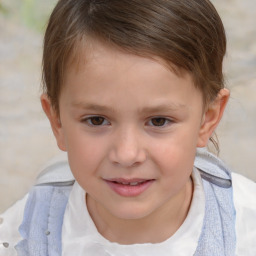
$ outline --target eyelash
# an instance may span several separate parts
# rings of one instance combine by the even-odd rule
[[[101,116],[90,116],[88,117],[87,117],[83,119],[82,118],[82,122],[88,124],[90,126],[94,127],[106,125],[109,125],[110,123],[111,122],[107,121],[107,119]],[[98,122],[96,121],[100,121],[95,119],[101,119],[101,121],[103,121],[98,124],[93,124],[92,120],[94,119],[94,121]]]
[[[151,123],[150,126],[162,128],[163,127],[165,127],[169,125],[173,122],[172,120],[164,117],[158,116],[160,117],[154,117],[149,120],[148,123]],[[163,121],[163,124],[159,125],[155,125],[154,126],[153,121]]]
[[[87,124],[90,126],[94,127],[101,126],[110,125],[110,123],[107,119],[102,116],[90,116],[83,119],[82,118],[82,122]],[[150,120],[146,122],[146,124],[153,127],[156,127],[160,128],[165,127],[169,125],[174,122],[172,120],[164,117],[158,116],[160,117],[153,117],[149,119]],[[159,123],[161,124],[159,125],[153,124],[154,121],[163,121]],[[99,123],[97,124],[93,123],[93,118],[94,120],[95,121]]]

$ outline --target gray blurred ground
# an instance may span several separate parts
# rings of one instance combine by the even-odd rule
[[[59,154],[48,123],[41,109],[39,100],[40,92],[40,66],[42,47],[42,35],[34,30],[29,28],[15,19],[10,19],[0,13],[0,196],[0,212],[11,205],[15,201],[23,196],[29,189],[38,173],[40,166],[52,157]],[[227,86],[231,91],[231,98],[222,123],[217,132],[220,142],[221,158],[236,171],[256,181],[256,87],[256,0],[214,0],[213,2],[220,13],[227,31],[228,41],[228,53],[225,62],[225,70]],[[8,5],[11,1],[4,0]]]

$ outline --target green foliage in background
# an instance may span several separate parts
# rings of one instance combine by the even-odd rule
[[[57,0],[3,0],[0,3],[0,15],[4,16],[8,20],[13,20],[16,22],[24,24],[25,26],[34,30],[40,32],[44,31],[45,27],[51,11],[56,4]]]
[[[0,3],[0,14],[2,14],[6,15],[8,12],[6,8],[5,8],[1,2]]]

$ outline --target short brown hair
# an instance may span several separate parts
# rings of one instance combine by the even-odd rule
[[[159,57],[169,64],[192,74],[196,86],[202,91],[205,103],[213,100],[224,85],[222,69],[222,64],[226,49],[226,38],[222,22],[214,6],[207,0],[59,0],[50,17],[44,40],[43,63],[43,86],[54,108],[59,111],[58,101],[67,65],[74,52],[79,50],[79,43],[86,37],[91,37],[113,45],[126,51],[138,55]]]

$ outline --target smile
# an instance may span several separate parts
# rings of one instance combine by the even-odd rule
[[[118,179],[114,179],[110,180],[105,180],[105,181],[112,190],[116,193],[121,196],[128,197],[133,197],[138,196],[144,192],[152,185],[155,180],[151,179],[148,180],[144,179],[134,179],[130,180]]]
[[[113,182],[124,185],[136,186],[145,182],[147,181],[133,182],[123,182],[113,181]]]

